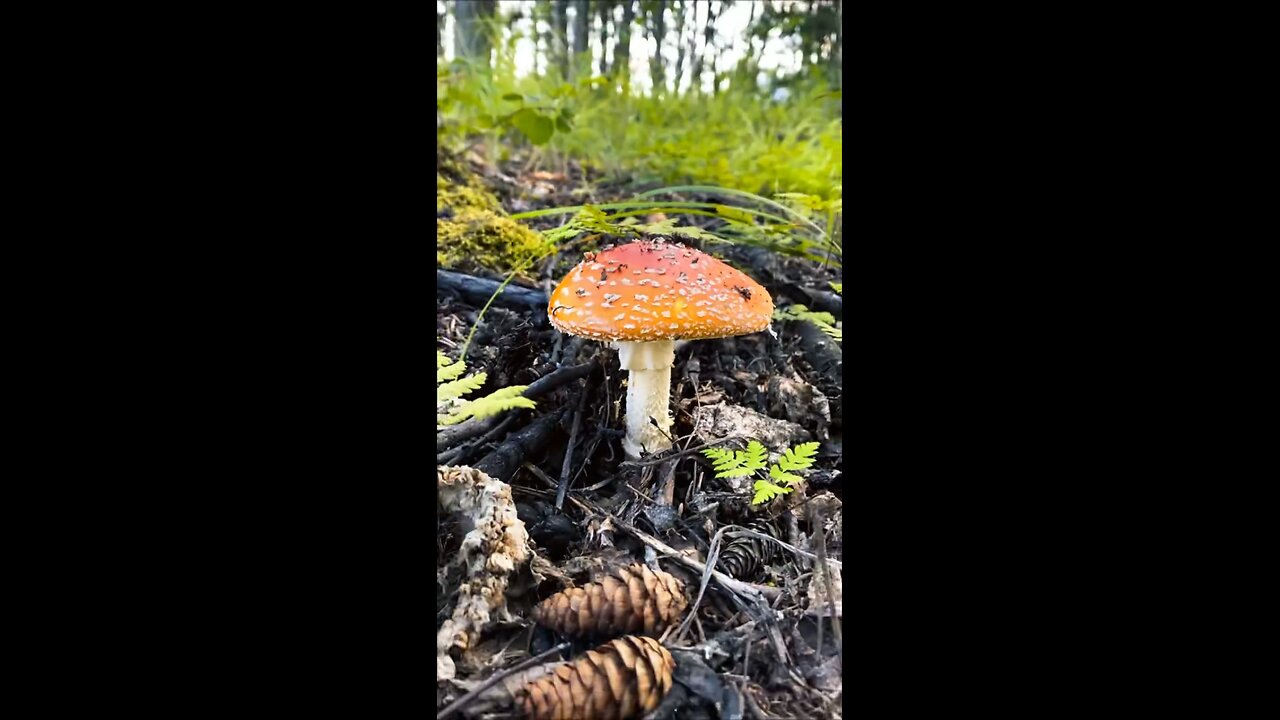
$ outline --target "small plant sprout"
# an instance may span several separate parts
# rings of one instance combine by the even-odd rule
[[[770,480],[757,479],[754,484],[753,506],[770,500],[779,495],[790,493],[793,487],[804,480],[792,472],[810,468],[819,446],[819,442],[809,442],[787,449],[777,462],[768,466]],[[745,450],[734,450],[719,448],[707,448],[701,452],[712,461],[717,478],[728,478],[752,476],[767,466],[767,449],[756,440],[750,440]]]
[[[763,287],[738,270],[709,255],[676,243],[643,239],[590,255],[564,278],[550,297],[548,311],[551,324],[564,333],[602,341],[613,341],[618,351],[621,367],[629,372],[626,405],[626,435],[623,442],[624,452],[632,459],[671,448],[671,417],[668,410],[675,340],[720,338],[763,331],[768,328],[773,310],[772,299]]]

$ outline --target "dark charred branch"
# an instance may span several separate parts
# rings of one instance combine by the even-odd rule
[[[565,406],[551,412],[519,431],[510,435],[501,445],[472,466],[494,478],[509,482],[513,474],[528,453],[547,444],[565,411]]]
[[[838,319],[842,319],[842,297],[832,292],[826,291],[801,288],[809,300],[808,304],[809,310],[830,312]]]
[[[817,378],[810,378],[810,382],[830,397],[830,389],[838,395],[842,382],[842,349],[838,343],[812,323],[799,321],[786,322],[786,329],[799,338],[803,356],[817,373]]]
[[[485,279],[451,271],[437,269],[437,282],[440,290],[451,292],[470,304],[481,307],[485,304],[502,283],[498,281]],[[508,284],[493,301],[493,305],[518,310],[537,310],[545,314],[548,303],[547,295],[542,291]]]

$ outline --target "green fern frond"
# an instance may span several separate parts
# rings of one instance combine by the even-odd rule
[[[482,372],[440,385],[437,389],[437,404],[457,398],[464,394],[474,391],[483,386],[487,378],[487,373]]]
[[[771,466],[769,474],[771,478],[780,482],[784,482],[790,485],[794,485],[803,481],[803,477],[784,472],[776,464]]]
[[[811,468],[819,446],[819,441],[800,444],[786,451],[783,456],[779,458],[778,467],[782,470],[787,471]]]
[[[483,386],[487,380],[487,372],[480,372],[460,378],[466,371],[466,363],[461,359],[453,361],[437,349],[437,425],[454,425],[470,418],[487,418],[507,410],[518,408],[536,409],[536,402],[521,396],[528,386],[513,386],[498,389],[483,398],[468,400],[460,399],[464,395],[472,392]]]
[[[835,320],[834,316],[827,312],[820,312],[810,311],[805,305],[792,305],[785,308],[776,309],[773,316],[775,320],[785,320],[806,321],[813,324],[826,334],[834,338],[838,341],[842,341],[842,330],[834,326]]]
[[[829,282],[829,284],[836,293],[842,295],[842,283],[833,283]]]
[[[745,451],[745,460],[747,465],[751,466],[755,469],[763,469],[767,463],[767,449],[759,442],[755,440],[750,440]]]
[[[724,462],[732,462],[734,457],[734,451],[730,449],[718,448],[707,448],[702,451],[704,455],[717,464]]]
[[[456,379],[466,371],[466,366],[464,361],[451,362],[448,358],[438,351],[437,360],[437,384],[447,381]]]
[[[746,450],[734,451],[725,449],[709,448],[702,451],[714,463],[715,477],[720,478],[731,478],[748,476],[761,469],[765,468],[767,464],[767,449],[757,441],[753,440],[748,443]]]
[[[764,480],[757,480],[754,484],[755,493],[752,499],[752,504],[755,505],[768,501],[782,494],[790,493],[792,489],[779,486]]]
[[[534,409],[536,405],[535,401],[519,395],[529,386],[511,386],[494,392],[487,396],[465,403],[454,412],[443,419],[438,419],[438,423],[442,425],[451,425],[459,423],[471,418],[484,419],[508,410],[519,408]]]
[[[753,505],[766,502],[781,494],[790,493],[792,487],[804,481],[804,477],[788,472],[808,469],[813,465],[820,442],[808,442],[786,449],[777,462],[768,466],[768,475],[774,482],[757,478],[754,484]],[[758,441],[750,440],[745,450],[737,451],[721,448],[703,448],[702,453],[713,462],[717,478],[731,478],[748,476],[767,467],[767,449]]]

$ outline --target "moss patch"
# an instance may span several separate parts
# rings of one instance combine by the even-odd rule
[[[511,271],[523,259],[544,254],[547,247],[544,238],[538,233],[504,216],[485,209],[470,208],[459,211],[450,218],[437,218],[437,262],[440,267],[473,273],[480,269],[486,269],[504,274]]]
[[[484,269],[504,274],[515,268],[521,260],[533,255],[543,255],[548,249],[545,240],[540,234],[506,217],[497,198],[482,185],[478,177],[461,173],[459,165],[453,164],[447,173],[437,172],[437,262],[439,267],[471,273]]]
[[[496,197],[482,186],[475,177],[469,178],[469,182],[461,183],[450,179],[441,173],[437,173],[437,213],[448,211],[455,213],[467,209],[480,209],[498,213],[502,211],[500,204]]]

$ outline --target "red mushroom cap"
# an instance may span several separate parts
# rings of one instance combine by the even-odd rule
[[[736,269],[711,256],[676,243],[644,240],[590,254],[561,281],[549,300],[550,323],[563,332],[598,340],[650,341],[659,340],[720,338],[756,332],[767,329],[775,306],[764,287]]]

